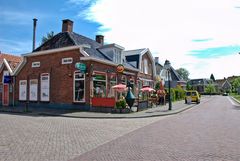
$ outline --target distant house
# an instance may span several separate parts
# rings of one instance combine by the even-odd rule
[[[189,85],[191,86],[193,90],[197,90],[198,92],[202,94],[206,92],[206,90],[205,92],[207,86],[210,84],[214,84],[214,82],[210,79],[204,78],[200,78],[202,79],[192,79],[189,81]]]
[[[239,77],[240,76],[232,76],[225,78],[224,76],[224,79],[217,79],[216,82],[218,84],[218,88],[220,92],[230,92],[232,90],[232,86],[231,84],[234,80],[235,79]]]
[[[11,77],[13,74],[15,70],[21,61],[22,60],[21,57],[9,54],[0,53],[0,91],[0,104],[4,106],[13,105],[14,103],[14,81],[15,79]]]

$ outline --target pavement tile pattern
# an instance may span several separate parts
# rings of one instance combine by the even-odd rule
[[[227,98],[222,96],[214,96],[209,101],[201,104],[183,113],[166,118],[127,134],[84,154],[72,160],[73,161],[134,161],[132,160],[141,161],[196,161],[240,161],[240,141],[239,137],[240,131],[240,106],[233,106]]]

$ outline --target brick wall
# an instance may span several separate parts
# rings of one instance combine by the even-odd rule
[[[68,51],[55,53],[51,54],[36,56],[31,57],[27,57],[27,62],[23,68],[21,70],[16,77],[16,90],[15,99],[19,101],[19,80],[28,80],[28,92],[29,90],[29,80],[32,79],[38,79],[38,101],[36,102],[40,102],[40,77],[42,73],[50,73],[50,103],[64,103],[69,104],[73,103],[73,87],[74,71],[76,71],[75,67],[75,63],[80,61],[80,55],[79,50],[71,50],[73,51]],[[73,63],[71,64],[62,64],[62,58],[66,58],[68,57],[72,57],[73,59]],[[32,68],[32,62],[40,62],[40,67],[36,68]],[[28,93],[26,97],[29,97]]]

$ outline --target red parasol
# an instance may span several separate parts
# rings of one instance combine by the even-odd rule
[[[122,92],[126,90],[126,85],[122,84],[117,84],[119,85],[112,86],[112,90],[113,89],[119,92]]]
[[[145,88],[139,89],[143,92],[149,92],[156,91],[152,88],[148,87],[143,87]]]

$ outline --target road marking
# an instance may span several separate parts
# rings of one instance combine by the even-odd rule
[[[227,97],[229,101],[230,101],[232,105],[237,106],[239,107],[240,105],[235,103],[230,97]]]

